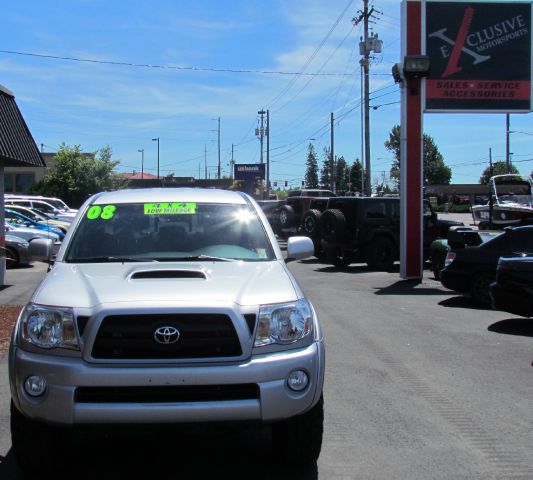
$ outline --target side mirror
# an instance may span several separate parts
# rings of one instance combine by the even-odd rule
[[[287,251],[286,262],[309,257],[313,255],[314,251],[314,246],[312,241],[309,237],[301,236],[297,236],[293,237],[289,237],[287,241]]]
[[[33,239],[29,244],[28,250],[29,256],[31,261],[39,261],[47,263],[51,263],[52,255],[53,241],[49,239]]]

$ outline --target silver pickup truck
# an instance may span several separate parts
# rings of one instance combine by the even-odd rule
[[[288,260],[302,258],[313,254],[312,241],[305,237],[290,237],[285,260],[266,218],[254,200],[241,192],[195,189],[142,189],[100,193],[90,198],[79,211],[53,261],[49,240],[35,240],[29,248],[33,259],[50,262],[53,266],[20,314],[12,339],[9,356],[12,444],[17,460],[28,471],[56,470],[66,456],[61,454],[61,442],[68,442],[71,428],[97,424],[160,424],[231,421],[254,421],[271,425],[273,445],[277,458],[308,463],[316,461],[321,450],[323,415],[324,344],[317,315],[285,264]]]

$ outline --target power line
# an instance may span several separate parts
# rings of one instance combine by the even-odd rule
[[[322,70],[333,57],[341,46],[343,45],[346,40],[352,32],[354,26],[351,26],[350,29],[342,40],[331,54],[321,66],[317,72],[321,72]],[[282,106],[275,110],[276,113],[280,111],[299,96],[300,94],[316,77],[311,77],[290,99],[285,102]]]
[[[31,52],[25,52],[5,50],[0,50],[0,53],[49,59],[75,62],[122,66],[141,68],[164,69],[170,70],[191,71],[211,72],[222,73],[251,73],[256,74],[279,75],[308,76],[314,77],[319,76],[345,76],[350,74],[329,72],[324,73],[302,72],[291,72],[268,70],[238,69],[206,67],[192,67],[152,64],[144,64],[121,61],[110,61],[73,57],[69,57],[47,54],[39,54]]]
[[[298,73],[298,75],[294,75],[294,77],[278,95],[273,99],[269,103],[271,109],[290,89],[294,84],[299,76],[303,75],[304,72],[325,44],[335,29],[346,12],[353,2],[353,0],[349,0],[349,1],[326,35],[319,45],[307,60]]]

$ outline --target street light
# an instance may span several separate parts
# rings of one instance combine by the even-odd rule
[[[159,180],[160,175],[159,174],[160,156],[160,140],[158,136],[157,138],[153,138],[152,141],[157,141],[157,179]]]
[[[141,157],[141,180],[143,180],[144,176],[144,149],[139,149],[138,152],[142,154]]]

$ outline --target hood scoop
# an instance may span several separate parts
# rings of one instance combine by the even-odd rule
[[[196,270],[178,270],[175,269],[171,270],[156,270],[138,271],[132,274],[130,278],[131,280],[144,279],[190,279],[194,278],[206,280],[206,276],[204,272]]]

